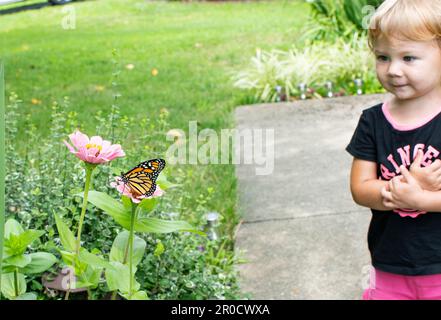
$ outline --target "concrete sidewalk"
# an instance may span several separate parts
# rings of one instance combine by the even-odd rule
[[[237,129],[274,129],[275,157],[273,174],[256,176],[255,168],[259,166],[241,164],[236,166],[239,195],[239,210],[244,219],[237,234],[236,248],[248,262],[239,266],[241,287],[244,292],[250,292],[253,299],[360,299],[363,287],[367,282],[370,262],[366,237],[371,214],[369,209],[357,206],[352,200],[349,187],[349,175],[352,158],[344,149],[350,140],[362,110],[384,100],[386,95],[366,95],[317,100],[309,100],[290,103],[267,104],[238,107],[235,111]]]

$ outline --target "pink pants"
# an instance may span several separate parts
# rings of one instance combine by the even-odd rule
[[[363,300],[441,300],[441,274],[414,276],[408,276],[384,272],[377,269],[372,269],[370,281],[370,288],[364,291],[363,296]]]

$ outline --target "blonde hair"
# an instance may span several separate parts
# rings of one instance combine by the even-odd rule
[[[403,38],[407,40],[418,41],[425,41],[436,40],[441,49],[441,0],[386,0],[381,4],[372,17],[370,23],[368,33],[368,40],[369,48],[373,51],[376,40],[382,35],[388,37]]]

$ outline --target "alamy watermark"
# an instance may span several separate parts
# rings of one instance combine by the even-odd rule
[[[62,269],[61,274],[66,275],[62,277],[61,283],[61,287],[65,290],[68,291],[66,290],[76,289],[76,281],[75,272],[73,268],[69,266]]]
[[[167,131],[166,140],[175,142],[167,149],[166,155],[167,161],[171,164],[253,164],[259,166],[255,168],[256,175],[268,175],[274,172],[274,129],[221,129],[220,136],[215,130],[206,128],[197,133],[197,121],[189,121],[188,139],[184,130],[178,129],[174,129]]]
[[[61,21],[61,26],[63,30],[72,30],[76,29],[76,11],[74,6],[72,5],[68,5],[62,7],[61,11],[64,15]]]
[[[375,280],[375,268],[371,265],[365,265],[362,267],[361,274],[362,274],[361,281],[361,286],[363,290],[371,289],[375,289],[376,285]]]
[[[374,6],[370,5],[365,5],[367,6],[363,6],[362,10],[362,14],[363,18],[362,21],[362,25],[363,29],[368,30],[371,22],[372,15],[373,16],[374,15],[376,10]]]

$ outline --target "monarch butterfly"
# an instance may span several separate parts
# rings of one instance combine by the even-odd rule
[[[152,159],[141,163],[127,172],[125,173],[121,172],[121,180],[124,184],[124,188],[127,184],[128,185],[132,193],[138,196],[143,195],[147,197],[151,196],[156,190],[156,180],[159,174],[164,168],[166,164],[165,160],[161,159]]]

